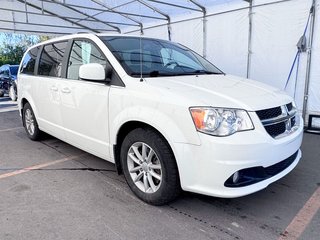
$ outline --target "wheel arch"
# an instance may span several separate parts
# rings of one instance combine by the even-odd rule
[[[22,98],[20,102],[21,102],[20,105],[21,103],[20,107],[21,105],[20,110],[21,115],[23,115],[23,109],[25,104],[28,103],[30,104],[26,98]]]
[[[30,98],[23,96],[19,101],[18,99],[19,103],[19,114],[20,112],[22,119],[23,117],[23,109],[25,104],[28,103],[29,103],[35,115],[36,119],[38,119],[38,113],[33,102]]]
[[[168,146],[172,153],[175,159],[175,154],[172,146],[168,140],[158,129],[151,125],[142,121],[132,120],[133,121],[128,121],[121,125],[121,126],[118,130],[115,143],[113,146],[113,153],[116,167],[118,174],[122,174],[122,168],[121,164],[120,155],[121,148],[123,141],[129,132],[133,131],[135,129],[139,128],[146,129],[150,129],[154,131],[161,136]],[[176,158],[175,160],[177,165],[177,163]]]

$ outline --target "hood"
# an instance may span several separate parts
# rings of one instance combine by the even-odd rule
[[[274,107],[286,104],[294,100],[284,92],[265,84],[259,82],[238,77],[230,75],[194,75],[192,76],[162,77],[152,78],[146,78],[148,84],[158,88],[164,88],[176,95],[179,95],[184,98],[188,99],[188,104],[192,106],[206,106],[232,108],[240,108],[249,111],[255,111]]]

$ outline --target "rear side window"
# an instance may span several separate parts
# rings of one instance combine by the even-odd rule
[[[39,63],[38,73],[39,75],[57,77],[61,77],[62,71],[62,64],[63,58],[67,45],[67,41],[65,42],[61,42],[49,44],[44,46],[43,51],[42,51]]]
[[[79,78],[79,69],[81,65],[91,63],[98,63],[106,67],[107,61],[105,57],[99,50],[95,45],[87,41],[81,40],[76,40],[73,44],[68,62],[67,78],[70,79],[78,80]]]
[[[25,56],[22,62],[22,64],[20,72],[24,74],[33,75],[34,75],[34,72],[36,60],[40,47],[37,47],[30,49]]]

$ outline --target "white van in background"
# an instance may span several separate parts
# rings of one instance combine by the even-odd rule
[[[126,180],[132,191],[145,202],[156,205],[164,204],[176,198],[181,190],[226,198],[243,196],[260,190],[289,173],[298,163],[301,156],[300,148],[302,140],[303,122],[296,109],[292,98],[280,91],[261,83],[225,74],[209,62],[191,50],[181,45],[162,40],[121,35],[109,35],[77,34],[50,40],[32,47],[25,54],[21,63],[18,76],[18,103],[26,132],[30,139],[38,140],[42,132],[48,133],[68,143],[115,164],[119,173],[123,172]]]

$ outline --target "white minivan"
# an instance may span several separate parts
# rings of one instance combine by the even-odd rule
[[[114,163],[119,174],[123,173],[130,188],[139,198],[148,203],[156,205],[164,204],[175,199],[182,190],[213,196],[228,198],[243,196],[265,188],[271,183],[288,174],[298,163],[301,157],[300,149],[303,132],[303,121],[297,111],[292,98],[279,90],[261,83],[226,74],[193,51],[179,44],[159,39],[123,35],[89,34],[77,34],[50,40],[31,47],[25,54],[21,63],[18,76],[18,103],[24,126],[30,139],[37,140],[45,132],[94,155]]]

